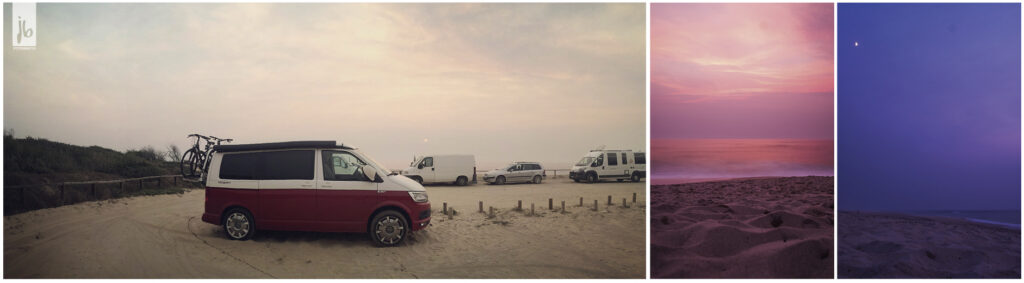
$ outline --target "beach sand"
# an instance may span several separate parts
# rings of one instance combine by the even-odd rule
[[[754,178],[686,184],[653,186],[651,190],[651,278],[833,278],[833,177],[790,177],[786,178]]]
[[[4,278],[645,278],[645,183],[618,183],[582,184],[562,178],[546,180],[542,185],[520,184],[497,186],[478,184],[464,187],[427,186],[434,213],[431,226],[414,235],[399,247],[375,248],[365,234],[259,231],[251,241],[230,241],[225,238],[220,227],[202,222],[204,191],[200,189],[180,195],[153,196],[85,203],[28,212],[4,218]],[[478,213],[478,200],[498,210],[494,219]],[[450,221],[440,213],[444,201],[459,213]],[[566,200],[566,213],[547,210],[548,198],[553,198],[557,209]],[[523,200],[524,212],[513,211],[518,200]],[[535,204],[537,216],[527,216],[531,202]],[[591,211],[594,199],[600,202],[598,211]],[[629,208],[620,207],[623,198],[628,198]],[[615,205],[606,205],[608,194],[613,197]],[[585,198],[585,207],[577,207],[580,196]],[[632,193],[638,193],[637,205],[632,205]]]
[[[838,278],[1021,278],[1021,257],[1020,253],[1021,231],[995,225],[978,223],[952,218],[914,216],[890,213],[839,212],[839,241]]]

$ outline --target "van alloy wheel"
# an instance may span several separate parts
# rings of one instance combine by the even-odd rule
[[[401,241],[405,233],[404,221],[396,217],[388,215],[381,219],[376,224],[377,228],[375,232],[380,242],[386,245],[393,245]]]
[[[237,239],[243,239],[249,234],[251,225],[247,215],[239,211],[235,211],[229,215],[225,221],[225,228],[230,237]]]

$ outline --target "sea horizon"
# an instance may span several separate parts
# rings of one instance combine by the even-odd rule
[[[659,185],[701,182],[745,178],[815,176],[834,176],[833,162],[834,144],[833,139],[751,139],[709,138],[651,138],[651,185]]]

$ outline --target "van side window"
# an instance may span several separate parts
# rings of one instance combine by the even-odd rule
[[[622,154],[621,152],[621,156],[622,164],[624,165],[628,164],[627,153],[623,152]]]
[[[331,181],[368,181],[360,168],[367,164],[350,153],[342,151],[323,151],[322,156],[323,162],[324,180]]]
[[[616,165],[618,164],[617,159],[617,155],[614,153],[608,153],[608,165],[611,166]]]
[[[643,153],[634,153],[634,163],[637,164],[645,164],[646,162],[645,154]]]
[[[423,167],[433,167],[433,158],[431,157],[427,157],[422,160],[421,165],[423,165]]]
[[[224,154],[221,162],[219,174],[219,179],[251,180],[255,180],[255,170],[258,159],[256,153],[235,153],[231,154]]]
[[[263,170],[260,175],[261,180],[313,180],[315,161],[315,154],[313,150],[290,150],[288,151],[283,151],[261,152],[262,157]]]

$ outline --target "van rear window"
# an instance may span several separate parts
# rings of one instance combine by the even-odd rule
[[[634,153],[634,163],[637,164],[645,164],[646,162],[646,160],[645,153]]]
[[[288,151],[282,151],[264,152],[260,153],[263,157],[263,169],[260,175],[260,180],[312,180],[314,175],[315,156],[313,150],[292,150]]]
[[[219,174],[219,179],[251,180],[255,180],[255,170],[258,159],[257,153],[238,153],[236,154],[224,154],[221,163]]]

